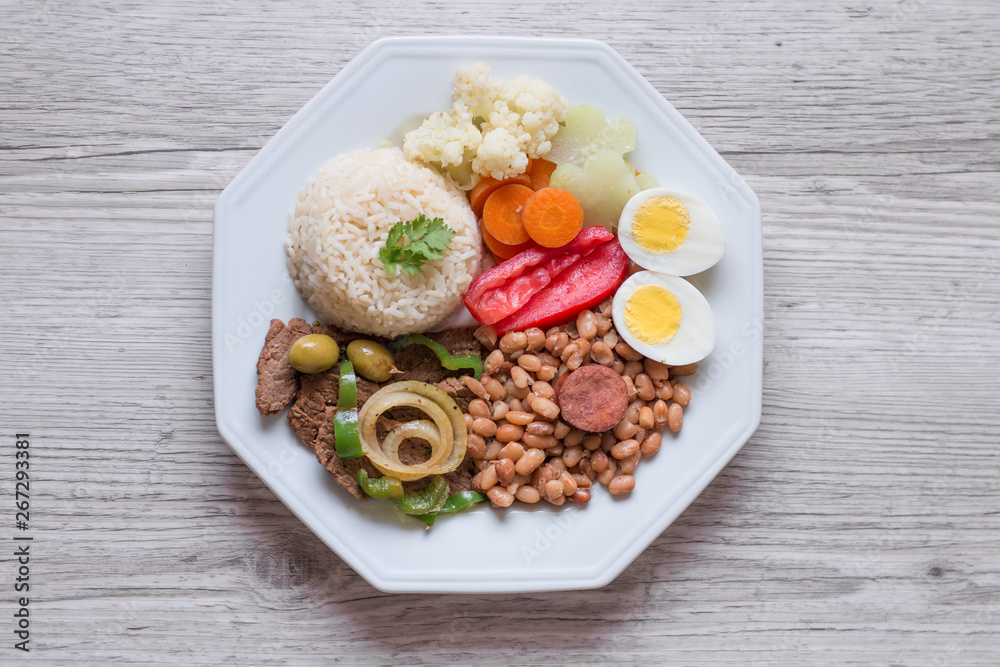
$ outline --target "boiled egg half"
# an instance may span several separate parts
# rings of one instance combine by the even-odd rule
[[[635,350],[647,357],[668,365],[684,365],[697,362],[707,357],[715,345],[715,328],[711,307],[699,290],[683,278],[649,271],[640,271],[627,279],[618,289],[613,300],[612,315],[619,336]]]
[[[682,276],[695,274],[714,266],[724,254],[726,242],[721,222],[712,208],[692,195],[665,188],[652,188],[635,194],[626,204],[619,219],[618,233],[621,246],[633,262],[646,269],[671,275]]]

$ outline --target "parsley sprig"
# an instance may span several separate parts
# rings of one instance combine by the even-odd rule
[[[388,274],[396,274],[397,267],[404,275],[411,276],[419,273],[421,265],[426,261],[442,259],[445,248],[455,235],[455,231],[449,228],[441,218],[428,219],[421,213],[417,218],[411,221],[397,223],[391,228],[386,241],[386,246],[380,250],[379,256]],[[403,245],[404,236],[407,243]]]

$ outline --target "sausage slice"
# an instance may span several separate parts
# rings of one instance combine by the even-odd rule
[[[602,432],[614,428],[624,417],[628,402],[628,396],[626,384],[620,375],[612,369],[598,364],[587,364],[561,377],[557,400],[563,421],[580,430],[591,432]]]

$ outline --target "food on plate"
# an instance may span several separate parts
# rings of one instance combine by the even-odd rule
[[[545,187],[535,191],[524,204],[521,214],[523,226],[531,240],[544,247],[553,248],[562,247],[574,239],[582,229],[584,214],[581,206],[574,196],[568,192],[550,187]]]
[[[389,499],[402,498],[404,494],[402,482],[399,478],[388,476],[384,476],[372,479],[364,468],[358,470],[356,477],[358,483],[364,493],[373,498],[382,499]]]
[[[347,460],[359,458],[365,454],[360,438],[357,390],[357,380],[351,360],[341,362],[337,403],[337,410],[333,417],[334,431],[336,452],[340,458]]]
[[[551,175],[557,167],[556,163],[545,159],[538,159],[531,162],[527,173],[530,178],[530,187],[536,191],[549,187],[550,183]]]
[[[604,110],[592,105],[576,105],[567,111],[564,126],[552,142],[552,149],[546,157],[558,165],[571,164],[583,167],[589,159],[604,151],[622,156],[636,149],[637,130],[634,123],[625,115],[618,115],[608,122]]]
[[[588,432],[602,432],[612,429],[624,418],[628,404],[628,391],[627,386],[621,375],[610,368],[599,364],[591,364],[581,367],[562,376],[558,385],[558,402],[563,420],[573,427]]]
[[[298,338],[312,333],[311,329],[302,319],[294,319],[286,326],[278,320],[274,320],[265,336],[265,342],[257,363],[258,384],[256,391],[256,406],[261,415],[270,415],[281,411],[295,398],[298,381],[298,374],[291,364],[288,353],[291,346]]]
[[[365,339],[355,339],[348,344],[346,351],[347,358],[352,363],[356,373],[369,380],[376,382],[386,382],[391,378],[393,373],[400,372],[395,367],[392,354],[383,346],[377,342]]]
[[[499,180],[488,176],[481,179],[469,192],[469,203],[477,217],[482,217],[485,204],[488,198],[498,189],[507,185],[517,184],[534,188],[531,178],[528,173],[524,173],[503,180]]]
[[[478,471],[472,482],[474,489],[486,494],[493,506],[508,507],[516,500],[529,505],[544,500],[555,505],[589,502],[596,481],[622,494],[634,488],[635,481],[621,480],[632,476],[640,460],[654,455],[662,444],[661,430],[669,427],[672,412],[678,425],[691,394],[678,375],[692,369],[674,369],[645,358],[619,338],[611,318],[612,303],[609,298],[593,309],[582,310],[572,321],[545,330],[535,327],[510,332],[488,345],[481,390],[468,406],[470,429],[468,451]],[[585,387],[601,393],[586,396]],[[586,414],[596,405],[600,415]],[[597,433],[583,429],[608,427]],[[626,403],[622,409],[622,386]]]
[[[396,507],[405,514],[418,516],[436,513],[442,509],[446,503],[449,496],[449,489],[446,479],[437,475],[423,491],[405,494],[400,498],[394,500]]]
[[[407,334],[395,340],[392,345],[394,349],[402,349],[410,345],[422,345],[429,349],[437,358],[443,368],[453,371],[471,372],[477,381],[482,375],[482,360],[478,355],[473,353],[453,354],[440,343],[423,334]]]
[[[464,195],[437,172],[407,159],[398,148],[381,148],[338,156],[323,165],[300,192],[293,213],[286,244],[289,268],[297,289],[323,321],[364,333],[388,337],[432,328],[460,304],[462,295],[479,269],[481,242],[478,225]],[[440,218],[455,233],[440,259],[423,262],[416,275],[390,274],[379,255],[396,223],[416,220],[421,214],[429,219]]]
[[[508,81],[492,77],[490,68],[482,63],[457,69],[451,110],[435,112],[418,127],[404,137],[403,148],[407,156],[446,171],[459,184],[469,187],[475,185],[473,174],[501,180],[525,173],[530,158],[544,157],[551,148],[550,140],[559,130],[568,106],[565,100],[553,87],[541,80],[523,76]]]
[[[462,297],[466,307],[475,319],[485,324],[493,324],[526,305],[531,298],[550,283],[558,274],[572,266],[598,246],[614,240],[614,235],[603,228],[595,227],[582,230],[573,241],[559,249],[533,248],[524,251],[476,277]]]
[[[625,158],[636,147],[636,126],[623,115],[608,121],[601,109],[585,105],[568,110],[565,100],[549,84],[522,76],[509,82],[491,77],[488,67],[477,65],[457,70],[452,110],[434,114],[404,139],[404,150],[384,148],[338,156],[326,163],[302,190],[295,205],[286,245],[289,269],[298,290],[326,324],[273,320],[258,360],[257,408],[265,416],[287,408],[291,428],[343,488],[358,499],[379,498],[429,527],[439,517],[487,500],[496,508],[543,501],[555,505],[589,503],[596,481],[618,497],[634,490],[636,465],[659,450],[665,429],[679,431],[692,394],[682,380],[714,346],[714,324],[708,303],[693,285],[678,276],[714,265],[726,247],[720,222],[708,206],[678,191],[663,189]],[[483,326],[433,331],[461,305]],[[629,278],[629,258],[644,269]],[[497,265],[478,272],[490,253]]]
[[[506,245],[518,245],[528,242],[531,238],[525,228],[522,219],[522,212],[526,203],[536,192],[529,187],[517,184],[510,184],[499,188],[492,193],[485,202],[483,210],[483,225],[493,238]]]
[[[339,357],[339,349],[336,342],[328,336],[321,334],[309,334],[297,339],[289,349],[288,358],[290,366],[299,372],[308,373],[315,373],[325,371],[334,365]]]
[[[641,175],[636,176],[634,168],[619,155],[611,151],[603,151],[588,160],[583,167],[570,163],[561,164],[551,176],[550,186],[570,192],[577,198],[583,208],[585,216],[584,225],[600,225],[612,230],[616,228],[622,210],[627,201],[645,187],[655,186],[657,181],[646,179],[640,184]]]
[[[608,122],[602,109],[589,105],[571,107],[567,113],[566,124],[553,141],[553,149],[547,157],[558,165],[550,175],[549,186],[572,193],[583,207],[585,225],[600,225],[614,230],[626,201],[634,195],[644,189],[657,186],[656,178],[638,171],[624,156],[636,148],[636,129],[631,120],[621,114]]]
[[[379,252],[379,256],[385,268],[390,274],[394,274],[398,268],[405,276],[419,275],[421,267],[425,262],[442,259],[445,250],[455,234],[454,230],[450,229],[441,218],[428,219],[421,213],[413,220],[406,222],[399,222],[390,229],[384,246]]]
[[[320,462],[346,490],[358,499],[367,498],[356,479],[361,468],[376,479],[383,475],[366,456],[346,460],[337,453],[335,418],[340,409],[340,388],[345,382],[349,394],[344,401],[362,408],[383,385],[355,375],[352,381],[340,373],[340,364],[322,373],[304,374],[291,370],[291,391],[284,375],[272,371],[283,360],[287,363],[287,352],[297,338],[312,333],[320,333],[331,336],[343,351],[359,336],[332,325],[310,325],[300,318],[293,318],[286,323],[274,319],[260,357],[257,393],[259,410],[264,414],[263,405],[272,414],[289,407],[288,422],[298,439],[313,450]],[[393,380],[422,382],[435,386],[448,394],[463,411],[476,396],[461,379],[461,373],[443,368],[434,354],[423,345],[409,345],[395,353],[395,365],[400,372],[393,375]],[[426,335],[457,357],[481,354],[481,346],[472,334],[474,328],[466,327]],[[401,422],[424,418],[420,412],[401,408],[391,410],[376,422],[376,434],[382,438]],[[443,475],[453,493],[471,489],[472,461],[466,457],[453,471]],[[428,449],[425,443],[405,442],[396,451],[403,464],[418,464],[427,459]],[[402,483],[406,492],[420,491],[430,482],[429,478]],[[389,341],[377,341],[387,347]]]
[[[485,245],[492,255],[499,261],[509,259],[530,248],[537,245],[530,241],[516,245],[510,245],[502,243],[493,237],[483,224],[480,231]]]
[[[620,335],[633,348],[647,357],[664,364],[679,366],[701,361],[712,351],[715,341],[715,327],[710,305],[697,288],[683,278],[641,270],[626,280],[614,296],[613,317]]]
[[[721,222],[715,212],[707,205],[692,195],[666,188],[653,188],[641,192],[632,197],[625,206],[620,217],[618,232],[620,243],[632,261],[646,269],[677,276],[686,276],[701,272],[715,265],[724,254],[726,242]]]
[[[602,244],[581,258],[559,274],[547,285],[536,293],[525,305],[492,325],[499,334],[531,327],[546,328],[566,321],[581,311],[596,305],[612,295],[625,278],[628,270],[628,259],[616,239]]]
[[[465,457],[467,434],[462,411],[448,394],[435,386],[421,381],[407,380],[388,384],[374,393],[362,407],[358,418],[362,450],[374,466],[386,475],[392,475],[405,482],[454,471]],[[377,435],[377,421],[384,413],[397,408],[411,408],[422,413],[424,418],[401,422],[390,429],[383,439]],[[431,451],[426,461],[415,463],[402,462],[399,453],[400,445],[408,439],[418,439],[429,444]]]

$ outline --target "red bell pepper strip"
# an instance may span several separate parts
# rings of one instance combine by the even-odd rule
[[[509,331],[519,331],[531,327],[547,328],[566,322],[583,310],[597,305],[613,294],[627,276],[629,259],[615,238],[599,246],[560,274],[543,289],[537,292],[528,303],[512,314],[494,324],[495,331],[501,335]]]
[[[534,247],[524,251],[482,274],[473,280],[463,299],[472,317],[485,324],[492,324],[513,313],[526,304],[537,293],[544,288],[556,277],[597,246],[615,238],[614,234],[601,227],[587,227],[582,230],[573,241],[559,248]]]

